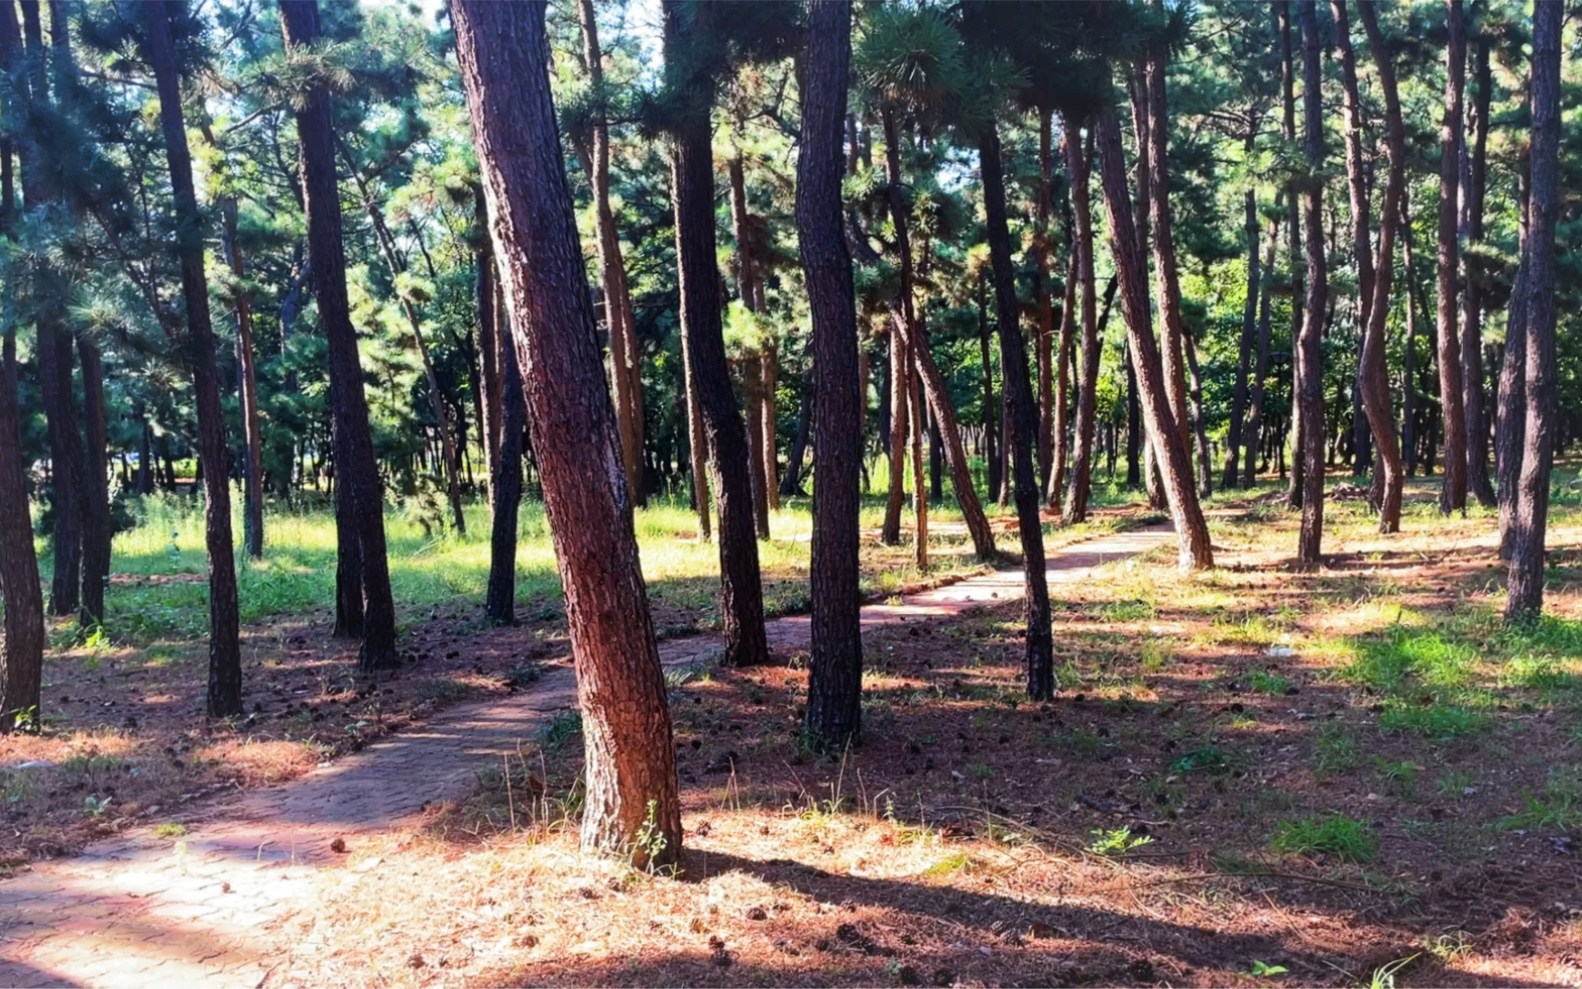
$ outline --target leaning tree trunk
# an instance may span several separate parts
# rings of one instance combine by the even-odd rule
[[[210,623],[207,711],[211,717],[230,717],[242,714],[242,679],[239,639],[238,597],[231,527],[227,448],[204,263],[203,220],[196,198],[181,102],[179,64],[172,40],[171,19],[176,10],[164,0],[151,0],[145,5],[147,54],[157,81],[161,120],[175,203],[177,247],[190,341],[188,347],[192,367],[206,499],[205,512]]]
[[[529,421],[566,603],[583,723],[587,789],[582,832],[584,848],[628,854],[640,865],[665,865],[681,860],[682,836],[674,750],[663,675],[641,570],[617,425],[603,374],[569,184],[565,175],[549,83],[549,51],[543,2],[505,4],[479,0],[455,0],[451,8],[460,63],[512,327],[527,365],[523,369]]]
[[[1561,205],[1558,166],[1561,125],[1560,111],[1561,39],[1565,12],[1559,0],[1541,0],[1535,5],[1530,95],[1532,122],[1525,299],[1511,301],[1526,306],[1525,427],[1510,559],[1505,617],[1508,622],[1534,622],[1541,615],[1545,577],[1545,545],[1553,453],[1556,398],[1555,238]]]
[[[1405,132],[1397,88],[1394,59],[1383,42],[1372,3],[1359,5],[1385,98],[1389,154],[1389,169],[1379,236],[1378,256],[1373,265],[1372,293],[1368,305],[1360,373],[1362,397],[1382,473],[1379,504],[1381,534],[1399,531],[1404,481],[1402,457],[1393,414],[1386,355],[1386,325],[1394,263],[1394,241],[1405,190]],[[1349,144],[1360,141],[1361,122],[1354,67],[1343,0],[1333,0],[1337,24],[1341,26],[1342,58],[1347,65],[1348,111],[1348,170],[1352,153]],[[1352,178],[1354,198],[1362,184],[1360,161]],[[1359,248],[1365,253],[1368,245],[1365,228],[1358,236]]]
[[[1192,473],[1184,445],[1169,438],[1179,435],[1173,418],[1159,347],[1150,328],[1146,265],[1135,231],[1127,185],[1119,128],[1112,108],[1101,109],[1095,119],[1095,139],[1109,222],[1112,255],[1115,259],[1132,363],[1137,377],[1137,391],[1150,442],[1162,460],[1161,469],[1169,507],[1179,540],[1181,568],[1205,568],[1213,565],[1212,548],[1205,519],[1192,482]]]
[[[339,193],[335,164],[335,142],[326,83],[313,83],[296,113],[302,160],[302,184],[308,225],[313,284],[328,345],[335,423],[336,485],[345,500],[345,512],[338,507],[337,521],[353,526],[362,602],[362,641],[358,665],[366,671],[394,668],[400,663],[395,646],[395,620],[385,539],[382,491],[373,447],[355,328],[350,319]],[[296,51],[312,47],[320,36],[317,0],[282,0],[280,7],[287,50]]]
[[[1147,125],[1144,152],[1147,158],[1147,197],[1156,287],[1161,348],[1172,413],[1177,425],[1176,438],[1190,466],[1191,419],[1188,407],[1187,370],[1185,356],[1185,333],[1169,196],[1170,172],[1168,157],[1168,133],[1169,127],[1165,81],[1166,54],[1161,41],[1150,46],[1145,60]]]
[[[1447,0],[1448,30],[1445,101],[1442,119],[1437,254],[1437,340],[1441,407],[1444,436],[1444,474],[1439,507],[1443,514],[1465,510],[1467,487],[1467,436],[1463,399],[1461,357],[1457,317],[1459,155],[1462,141],[1464,76],[1466,58],[1462,0]]]
[[[638,505],[645,504],[645,488],[642,467],[644,428],[642,406],[641,357],[624,261],[610,199],[608,101],[603,72],[604,53],[599,44],[593,0],[579,0],[578,9],[583,38],[583,57],[594,107],[588,168],[595,209],[596,235],[595,241],[610,341],[611,378],[622,444],[623,465]]]
[[[1091,182],[1091,164],[1088,146],[1075,136],[1080,132],[1068,115],[1062,122],[1068,136],[1067,149],[1073,211],[1073,252],[1076,265],[1075,279],[1079,302],[1073,308],[1080,312],[1081,334],[1081,368],[1076,408],[1075,449],[1064,508],[1064,522],[1069,525],[1085,521],[1090,498],[1093,467],[1093,448],[1097,409],[1097,388],[1100,357],[1100,342],[1095,311],[1095,282],[1090,188]]]
[[[862,453],[862,431],[851,426],[862,417],[853,274],[841,219],[842,127],[848,92],[852,6],[849,0],[814,0],[810,7],[809,46],[804,67],[802,148],[798,159],[796,219],[812,320],[812,341],[819,476],[815,489],[811,568],[811,656],[804,730],[811,742],[824,750],[839,751],[859,737],[862,659],[859,578],[859,476]]]
[[[1014,493],[1024,559],[1026,611],[1026,655],[1028,696],[1038,701],[1052,698],[1056,687],[1052,649],[1052,634],[1040,511],[1041,498],[1033,457],[1037,426],[1037,407],[1029,379],[1025,341],[1019,323],[1007,219],[1001,143],[992,122],[979,136],[979,154],[996,302],[1004,389],[1010,400],[1006,441],[1012,455]]]
[[[752,665],[767,661],[760,573],[752,507],[751,478],[744,424],[731,387],[724,346],[714,218],[714,188],[709,108],[714,92],[713,80],[678,56],[665,62],[678,91],[687,93],[687,105],[674,124],[672,170],[681,313],[711,464],[718,483],[717,495],[721,570],[720,612],[725,635],[725,664]],[[693,43],[698,20],[715,15],[709,7],[682,8],[672,1],[665,4],[665,44],[675,54]]]
[[[1312,567],[1320,562],[1325,474],[1323,377],[1321,341],[1327,295],[1327,275],[1324,249],[1322,169],[1324,162],[1323,112],[1321,86],[1320,47],[1316,14],[1316,0],[1301,0],[1298,10],[1302,39],[1304,127],[1307,170],[1303,192],[1304,245],[1306,250],[1306,312],[1298,341],[1302,446],[1299,452],[1303,463],[1302,519],[1298,547],[1298,562]]]

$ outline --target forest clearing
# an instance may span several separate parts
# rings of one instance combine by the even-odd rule
[[[1582,986],[1582,464],[1582,391],[1578,25],[1563,0],[1069,0],[0,0],[0,986],[790,986],[807,985]]]

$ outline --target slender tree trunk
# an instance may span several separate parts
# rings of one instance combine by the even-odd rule
[[[691,348],[687,335],[682,333],[683,372],[688,426],[690,467],[693,501],[693,506],[698,516],[700,542],[711,539],[710,473],[706,437]]]
[[[355,533],[362,610],[362,641],[359,664],[364,671],[394,668],[400,661],[395,649],[395,622],[385,541],[382,491],[373,449],[356,334],[350,318],[333,130],[326,84],[314,83],[296,114],[302,157],[302,183],[307,216],[314,287],[327,337],[335,423],[336,482],[338,491],[337,518]],[[280,6],[286,45],[291,52],[312,46],[320,35],[317,0],[282,0]]]
[[[1287,508],[1294,510],[1301,508],[1305,490],[1303,478],[1304,418],[1301,413],[1302,387],[1298,355],[1305,309],[1301,302],[1306,294],[1301,258],[1302,253],[1299,185],[1294,181],[1288,185],[1287,214],[1286,218],[1292,286],[1291,379],[1291,403],[1288,423],[1293,452],[1287,497]],[[1277,0],[1275,7],[1281,51],[1282,86],[1282,136],[1289,146],[1297,141],[1295,101],[1296,55],[1292,37],[1290,0]]]
[[[491,335],[496,347],[494,363],[500,369],[501,403],[500,438],[496,459],[490,466],[491,478],[496,478],[491,525],[490,560],[485,607],[486,619],[497,626],[514,624],[515,568],[520,505],[523,489],[523,444],[526,414],[523,384],[515,334],[507,322],[507,307],[502,300],[490,308],[497,324]]]
[[[1121,296],[1133,366],[1137,375],[1141,412],[1147,423],[1150,443],[1163,461],[1161,469],[1172,518],[1178,534],[1181,568],[1206,568],[1214,564],[1207,526],[1196,494],[1185,448],[1178,442],[1170,442],[1175,424],[1170,411],[1168,391],[1158,345],[1149,329],[1149,311],[1145,260],[1138,247],[1127,189],[1119,128],[1112,109],[1104,108],[1096,116],[1096,145],[1111,234],[1111,249],[1121,286]]]
[[[924,424],[927,417],[921,401],[916,368],[908,368],[905,392],[908,415],[911,465],[913,474],[914,562],[920,571],[925,571],[929,568],[928,545],[928,520],[929,498],[923,449]],[[906,351],[915,358],[916,349],[909,345]]]
[[[814,369],[809,367],[799,376],[797,429],[779,489],[781,497],[805,496],[801,486],[807,446],[811,435],[813,416],[812,406],[815,390]],[[859,399],[861,395],[861,375],[859,371]],[[856,431],[860,440],[862,429]]]
[[[1302,35],[1305,148],[1308,172],[1304,180],[1303,201],[1304,237],[1307,259],[1306,282],[1306,312],[1298,344],[1301,393],[1303,484],[1302,518],[1297,560],[1308,566],[1318,565],[1321,555],[1325,471],[1324,438],[1325,427],[1321,340],[1327,296],[1327,278],[1323,221],[1323,188],[1321,176],[1325,158],[1321,80],[1321,52],[1316,15],[1316,0],[1300,0],[1298,11]]]
[[[1379,480],[1380,533],[1389,534],[1399,531],[1404,479],[1401,450],[1394,423],[1386,356],[1386,328],[1394,266],[1394,238],[1401,219],[1405,190],[1405,131],[1396,82],[1395,63],[1378,28],[1374,6],[1363,2],[1359,7],[1385,98],[1389,153],[1389,170],[1381,219],[1377,260],[1372,263],[1372,292],[1367,303],[1359,382],[1382,476]],[[1346,71],[1348,114],[1348,170],[1354,144],[1360,145],[1361,122],[1354,63],[1344,0],[1332,0],[1341,33],[1343,62],[1349,67]],[[1352,196],[1366,201],[1359,161],[1352,178]],[[1365,226],[1357,232],[1357,248],[1365,253],[1369,247]]]
[[[1063,119],[1063,128],[1067,134],[1067,150],[1073,210],[1073,253],[1075,264],[1075,288],[1079,301],[1069,309],[1080,312],[1081,334],[1081,374],[1078,386],[1075,433],[1075,453],[1065,505],[1064,521],[1068,526],[1085,521],[1090,497],[1094,454],[1093,447],[1097,408],[1097,388],[1100,357],[1100,341],[1095,312],[1095,283],[1091,205],[1091,165],[1089,149],[1077,135],[1079,131],[1071,117]],[[1113,294],[1115,282],[1113,278],[1106,295]]]
[[[1074,246],[1068,244],[1068,261],[1066,283],[1062,305],[1060,327],[1054,355],[1055,366],[1054,431],[1053,469],[1045,486],[1047,506],[1054,512],[1060,513],[1066,484],[1070,457],[1070,387],[1075,371],[1073,367],[1078,267]],[[1068,216],[1068,231],[1072,223]]]
[[[764,351],[760,349],[744,357],[739,363],[742,374],[751,487],[755,527],[759,539],[769,539],[770,480],[773,472],[764,470],[768,440],[766,434],[766,418],[763,412],[766,388]],[[738,151],[728,162],[729,197],[736,248],[738,294],[743,307],[755,314],[760,311],[757,264],[752,252],[745,189],[744,165]]]
[[[906,439],[908,434],[906,391],[910,374],[910,355],[906,340],[891,330],[889,346],[889,364],[888,387],[890,418],[888,434],[888,457],[889,471],[886,510],[881,529],[881,543],[893,546],[900,544],[900,522],[905,500]]]
[[[778,346],[772,338],[766,341],[760,354],[761,376],[761,399],[758,409],[761,420],[761,468],[768,509],[773,513],[779,510],[779,481],[777,432]],[[758,285],[760,311],[764,308],[763,286],[761,279]]]
[[[1413,251],[1413,238],[1407,191],[1403,190],[1400,220],[1403,260],[1404,299],[1406,312],[1406,334],[1403,346],[1402,431],[1403,467],[1407,478],[1417,474],[1419,438],[1418,427],[1416,348],[1417,332],[1416,278]]]
[[[1226,462],[1221,487],[1228,490],[1237,487],[1244,425],[1247,416],[1249,380],[1252,357],[1257,342],[1258,304],[1260,290],[1259,223],[1256,192],[1249,187],[1244,196],[1244,230],[1247,242],[1247,274],[1242,333],[1239,342],[1237,372],[1228,427]],[[1248,447],[1256,446],[1256,436],[1248,436]]]
[[[1467,437],[1462,382],[1461,349],[1457,320],[1459,154],[1463,137],[1463,98],[1466,54],[1462,0],[1446,0],[1448,37],[1445,106],[1442,117],[1437,256],[1437,346],[1445,457],[1440,509],[1443,514],[1464,510],[1467,491]]]
[[[79,621],[82,626],[91,627],[102,623],[105,615],[105,591],[111,565],[112,529],[109,510],[109,479],[103,363],[99,347],[88,336],[78,337],[78,353],[82,370],[84,400],[83,417],[87,457],[83,466],[83,498],[84,520],[82,544],[82,588]]]
[[[172,41],[170,20],[175,11],[165,0],[152,0],[144,6],[147,53],[157,81],[161,119],[176,208],[177,242],[187,320],[204,478],[210,627],[207,711],[210,717],[230,717],[242,714],[242,679],[239,639],[238,594],[233,556],[226,440],[204,263],[203,220],[196,199],[182,107],[177,56]]]
[[[1499,557],[1508,563],[1514,546],[1519,487],[1526,430],[1526,403],[1527,289],[1529,221],[1529,186],[1525,168],[1517,168],[1520,259],[1507,312],[1506,338],[1499,382],[1497,431],[1497,468],[1500,542]]]
[[[1028,696],[1037,701],[1052,698],[1056,685],[1053,663],[1051,624],[1040,511],[1041,494],[1032,454],[1037,431],[1037,407],[1028,376],[1025,341],[1019,323],[1007,219],[1001,144],[992,122],[980,135],[978,144],[993,278],[995,290],[1003,381],[1010,403],[1006,441],[1012,453],[1015,497],[1023,556],[1026,593],[1026,659]]]
[[[638,505],[647,503],[641,464],[644,435],[640,354],[625,265],[610,199],[608,100],[603,70],[604,53],[598,40],[594,0],[579,0],[578,9],[583,41],[583,58],[593,102],[592,132],[587,165],[593,193],[596,230],[595,241],[610,342],[610,371],[623,454],[623,465]]]
[[[1191,421],[1188,405],[1184,331],[1171,208],[1169,200],[1170,170],[1168,158],[1168,136],[1169,126],[1165,83],[1167,55],[1161,42],[1150,46],[1145,59],[1147,126],[1143,135],[1148,166],[1147,202],[1153,252],[1161,350],[1172,415],[1176,423],[1175,439],[1185,455],[1190,469],[1190,443]]]
[[[1244,431],[1245,453],[1242,488],[1250,490],[1256,487],[1259,462],[1263,449],[1263,444],[1266,391],[1270,354],[1272,313],[1271,291],[1279,234],[1279,199],[1284,193],[1277,194],[1276,216],[1270,223],[1260,282],[1256,357],[1249,392],[1247,420]]]
[[[479,231],[478,246],[474,255],[476,275],[475,289],[478,329],[479,380],[482,384],[478,403],[482,446],[489,472],[490,498],[492,507],[496,482],[494,471],[500,452],[503,414],[502,369],[498,359],[501,345],[498,338],[499,311],[497,307],[499,291],[492,246],[488,232],[487,209],[481,184],[474,189],[474,219]]]
[[[262,431],[259,410],[251,299],[245,287],[247,272],[244,256],[237,242],[237,210],[234,198],[226,197],[221,204],[222,230],[222,253],[237,283],[233,307],[237,327],[241,382],[241,406],[244,435],[244,548],[249,557],[260,560],[263,556],[264,526],[262,459]]]
[[[684,9],[667,0],[665,7],[665,44],[675,58],[665,60],[667,71],[674,73],[677,92],[685,92],[688,105],[674,126],[672,160],[675,220],[682,318],[711,464],[719,485],[717,493],[721,571],[720,611],[725,633],[725,664],[738,666],[753,665],[768,661],[757,545],[754,528],[750,465],[743,419],[732,392],[724,347],[713,206],[714,189],[709,108],[713,101],[714,82],[705,75],[689,71],[679,53],[692,43],[698,20],[715,15],[711,8]]]
[[[1526,372],[1525,376],[1526,422],[1511,551],[1505,616],[1508,622],[1533,622],[1541,615],[1544,591],[1546,530],[1555,435],[1556,377],[1555,238],[1561,203],[1558,172],[1559,146],[1561,135],[1560,101],[1562,32],[1565,12],[1560,0],[1539,0],[1535,5],[1530,95],[1532,126],[1530,158],[1529,226],[1526,249]]]
[[[982,369],[982,400],[981,423],[985,436],[985,459],[989,500],[998,502],[1002,488],[1002,462],[999,440],[999,405],[994,392],[987,307],[983,300],[984,278],[980,271],[977,303],[980,350],[980,361]]]
[[[1207,435],[1201,376],[1194,339],[1188,334],[1184,339],[1185,354],[1189,376],[1189,393],[1197,458],[1197,470],[1196,474],[1199,498],[1206,499],[1212,496],[1212,465],[1209,441]]]
[[[550,92],[545,4],[456,0],[451,8],[461,66],[512,328],[523,357],[526,406],[565,597],[582,714],[587,792],[581,835],[584,848],[628,854],[640,865],[664,865],[680,861],[682,836],[673,739],[662,670],[640,566],[617,423],[601,369],[595,324]]]
[[[1040,178],[1037,202],[1034,252],[1037,266],[1036,301],[1038,316],[1038,333],[1036,342],[1038,417],[1037,457],[1040,491],[1051,490],[1055,423],[1054,400],[1054,337],[1051,248],[1049,240],[1053,174],[1051,143],[1051,109],[1044,107],[1038,110],[1039,126],[1039,162]]]
[[[1473,266],[1473,253],[1464,250],[1460,258],[1463,291],[1462,302],[1461,350],[1464,418],[1466,438],[1468,490],[1484,508],[1496,506],[1497,500],[1488,472],[1489,432],[1485,405],[1481,293]],[[1470,154],[1463,137],[1461,157],[1466,164],[1462,193],[1466,245],[1481,245],[1484,228],[1484,206],[1487,172],[1487,144],[1490,122],[1492,79],[1490,60],[1491,43],[1487,32],[1481,32],[1474,46],[1475,81],[1476,85],[1471,126],[1473,138]]]

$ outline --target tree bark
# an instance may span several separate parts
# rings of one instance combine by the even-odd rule
[[[1382,477],[1379,492],[1380,533],[1399,532],[1404,479],[1401,451],[1394,420],[1387,367],[1386,336],[1389,301],[1394,268],[1394,241],[1405,195],[1405,131],[1396,82],[1395,64],[1379,30],[1373,5],[1365,2],[1358,5],[1385,96],[1389,156],[1389,168],[1380,227],[1377,260],[1371,263],[1371,293],[1368,297],[1359,383]],[[1360,105],[1344,0],[1333,0],[1346,72],[1348,115],[1348,172],[1352,174],[1352,196],[1366,202],[1360,159],[1353,170],[1351,144],[1360,145]],[[1356,247],[1366,254],[1368,241],[1365,225],[1357,234]]]
[[[1097,388],[1100,357],[1100,343],[1095,310],[1094,244],[1090,194],[1091,182],[1091,164],[1088,146],[1078,137],[1079,129],[1071,116],[1063,118],[1063,128],[1068,135],[1066,145],[1073,211],[1073,249],[1076,299],[1072,319],[1080,312],[1081,338],[1081,368],[1076,407],[1075,450],[1064,508],[1064,523],[1072,526],[1086,520],[1091,490],[1094,433],[1097,416]]]
[[[1026,347],[1019,320],[1007,220],[1001,144],[992,122],[979,134],[979,155],[997,311],[1003,381],[1010,403],[1006,441],[1012,455],[1014,493],[1024,559],[1026,618],[1027,695],[1036,701],[1052,698],[1057,685],[1053,666],[1051,624],[1040,511],[1041,494],[1033,458],[1037,426],[1037,407],[1028,376]]]
[[[1526,245],[1526,367],[1525,380],[1526,418],[1511,550],[1505,615],[1507,622],[1534,622],[1542,612],[1545,575],[1545,547],[1555,429],[1556,387],[1555,287],[1556,277],[1555,240],[1561,204],[1558,169],[1560,136],[1561,38],[1565,13],[1560,0],[1539,0],[1535,5],[1530,91],[1532,126],[1530,153],[1529,227]]]
[[[1466,439],[1468,492],[1486,509],[1498,503],[1488,472],[1489,432],[1485,403],[1483,358],[1482,301],[1471,253],[1463,249],[1460,260],[1463,290],[1462,301],[1461,350],[1464,418]],[[1481,32],[1474,46],[1475,88],[1471,126],[1474,140],[1469,154],[1464,137],[1461,157],[1466,167],[1461,195],[1466,246],[1477,245],[1483,241],[1488,141],[1492,92],[1491,43],[1487,32]]]
[[[7,318],[0,349],[0,598],[4,605],[4,639],[0,643],[0,734],[23,728],[35,729],[40,726],[41,684],[45,631],[42,594],[27,487],[27,463],[23,447],[15,328]],[[13,240],[16,219],[12,139],[0,135],[0,237]],[[0,72],[11,75],[21,60],[19,28],[14,4],[0,4]],[[0,92],[0,110],[9,120],[18,110],[16,98],[9,92]]]
[[[1053,174],[1051,140],[1051,110],[1042,106],[1038,111],[1039,127],[1038,161],[1040,174],[1035,221],[1036,299],[1038,322],[1036,346],[1038,417],[1037,458],[1040,491],[1051,490],[1054,447],[1054,337],[1051,252],[1049,240]]]
[[[1168,157],[1168,138],[1169,124],[1165,83],[1167,54],[1162,41],[1156,41],[1149,46],[1145,59],[1147,126],[1144,133],[1147,162],[1147,199],[1154,264],[1161,350],[1172,415],[1176,423],[1176,441],[1186,455],[1190,471],[1191,421],[1188,405],[1184,331],[1171,208],[1169,198],[1170,172]]]
[[[842,128],[848,93],[852,7],[850,0],[814,0],[809,9],[809,44],[803,75],[802,145],[798,161],[796,203],[797,228],[812,317],[812,349],[819,476],[814,490],[811,587],[811,657],[804,731],[814,745],[837,752],[859,738],[862,660],[859,578],[859,476],[862,453],[861,431],[850,428],[862,416],[853,274],[841,218]]]
[[[900,521],[905,499],[906,438],[908,434],[906,391],[910,374],[910,357],[905,338],[896,334],[892,328],[889,344],[889,366],[888,385],[890,420],[888,434],[888,457],[889,471],[886,510],[881,529],[881,543],[893,546],[900,544]]]
[[[1462,382],[1461,351],[1457,312],[1459,156],[1463,134],[1463,99],[1466,55],[1462,0],[1446,0],[1448,40],[1447,47],[1445,106],[1442,116],[1437,255],[1437,344],[1444,441],[1444,473],[1439,507],[1443,514],[1465,510],[1467,489],[1467,438]]]
[[[245,452],[244,475],[244,545],[246,553],[254,559],[262,559],[265,539],[262,464],[262,430],[258,404],[257,381],[251,299],[244,284],[247,274],[244,256],[237,242],[237,209],[234,197],[227,196],[221,203],[222,229],[222,254],[237,282],[233,307],[237,327],[241,385],[241,405]]]
[[[1527,245],[1529,234],[1529,183],[1526,177],[1526,168],[1518,168],[1518,208],[1520,259],[1507,312],[1506,336],[1498,392],[1497,446],[1498,513],[1500,537],[1499,556],[1502,561],[1509,562],[1514,545],[1518,494],[1525,438],[1527,313]]]
[[[1170,511],[1179,539],[1179,560],[1181,568],[1207,568],[1214,564],[1206,522],[1192,484],[1192,475],[1185,448],[1178,442],[1169,442],[1175,428],[1158,344],[1150,329],[1146,263],[1139,248],[1131,212],[1120,133],[1112,108],[1101,108],[1095,119],[1096,147],[1109,221],[1112,254],[1119,282],[1132,364],[1138,379],[1137,393],[1150,442],[1164,463],[1160,464]]]
[[[86,334],[77,340],[83,383],[83,416],[86,457],[83,466],[83,514],[80,625],[90,627],[102,624],[105,616],[105,591],[110,569],[113,532],[109,514],[108,459],[103,364],[99,346]]]
[[[480,430],[485,461],[488,466],[491,507],[494,499],[495,477],[493,471],[500,452],[503,414],[502,371],[498,358],[500,352],[497,272],[488,231],[487,209],[482,186],[474,188],[474,219],[478,229],[478,244],[474,254],[476,274],[475,290],[478,327],[479,380],[481,384],[479,403]]]
[[[640,351],[624,260],[610,200],[608,102],[603,71],[603,53],[598,40],[594,0],[579,0],[578,8],[583,40],[583,53],[594,109],[589,160],[589,176],[595,208],[596,246],[610,342],[610,369],[623,454],[623,465],[638,505],[647,503],[641,464],[644,436]]]
[[[978,290],[975,300],[978,316],[978,325],[982,374],[982,403],[980,419],[985,436],[984,456],[986,469],[987,493],[990,501],[999,501],[1002,489],[1002,460],[998,427],[1000,406],[995,396],[991,357],[990,332],[987,315],[987,306],[984,300],[984,276],[980,270]]]
[[[815,394],[814,370],[810,366],[799,376],[797,429],[778,491],[782,497],[805,496],[802,486],[803,469],[814,416],[811,408]],[[861,392],[859,372],[859,397]],[[862,431],[858,429],[859,440]]]
[[[714,82],[679,54],[710,26],[698,22],[716,15],[711,7],[683,8],[671,0],[665,4],[665,45],[675,57],[665,60],[675,90],[685,102],[673,126],[672,175],[682,319],[711,463],[718,485],[717,495],[721,568],[720,612],[725,634],[725,664],[752,665],[767,661],[757,543],[754,528],[750,465],[743,420],[732,392],[724,347],[714,219],[714,188],[709,109],[713,102]]]
[[[515,570],[519,513],[523,490],[523,444],[526,413],[522,378],[515,334],[507,322],[507,307],[501,299],[490,307],[497,325],[491,334],[496,350],[493,363],[500,369],[501,404],[500,439],[495,461],[490,464],[490,477],[495,479],[491,522],[490,563],[485,602],[486,619],[497,626],[514,624]]]
[[[630,854],[639,865],[664,865],[681,860],[682,836],[673,742],[663,676],[639,561],[620,438],[601,367],[593,314],[550,91],[544,2],[504,4],[478,0],[455,0],[451,8],[461,66],[511,322],[522,356],[526,404],[567,610],[583,723],[587,792],[582,831],[584,848]]]
[[[1247,274],[1242,333],[1239,341],[1237,371],[1227,437],[1227,455],[1221,485],[1226,490],[1237,487],[1244,426],[1247,414],[1252,356],[1257,345],[1258,305],[1260,290],[1260,270],[1259,247],[1260,225],[1257,208],[1257,197],[1254,189],[1248,188],[1244,195],[1244,231],[1247,241]],[[1248,446],[1256,446],[1256,436],[1248,436]]]
[[[1298,343],[1298,362],[1301,393],[1303,484],[1302,515],[1297,561],[1310,567],[1319,564],[1321,556],[1325,470],[1323,377],[1321,340],[1327,296],[1327,278],[1323,221],[1323,195],[1322,172],[1325,157],[1321,81],[1321,52],[1316,15],[1316,0],[1300,0],[1298,11],[1302,35],[1304,128],[1307,171],[1303,192],[1304,245],[1306,250],[1306,311]]]
[[[750,479],[755,527],[759,539],[769,539],[770,485],[776,483],[773,470],[765,466],[773,457],[771,450],[772,412],[766,416],[764,410],[766,403],[772,410],[772,400],[766,399],[766,348],[759,347],[739,361],[742,374]],[[729,198],[736,249],[738,293],[741,304],[749,312],[755,314],[761,312],[759,274],[752,248],[745,189],[745,168],[739,151],[728,161]]]
[[[1416,278],[1413,251],[1413,239],[1408,192],[1403,190],[1400,219],[1406,324],[1406,335],[1403,344],[1402,434],[1403,466],[1406,476],[1413,476],[1417,473],[1418,457],[1416,344],[1417,332]]]
[[[1291,402],[1288,424],[1293,454],[1287,494],[1287,508],[1294,510],[1301,509],[1305,490],[1303,480],[1304,421],[1301,412],[1301,386],[1298,353],[1305,309],[1298,301],[1305,297],[1304,271],[1299,265],[1302,249],[1301,243],[1300,192],[1298,182],[1288,184],[1287,214],[1286,218],[1292,282],[1291,385]],[[1295,103],[1295,49],[1292,38],[1290,0],[1277,0],[1275,8],[1281,50],[1282,90],[1282,137],[1288,146],[1297,142]]]
[[[207,712],[210,717],[230,717],[242,714],[242,680],[239,639],[238,597],[231,526],[227,448],[204,263],[203,220],[196,199],[181,100],[178,63],[169,20],[176,11],[166,0],[150,0],[143,8],[147,23],[146,45],[158,88],[161,120],[175,203],[176,235],[189,337],[185,342],[193,376],[206,501],[205,518],[210,624]]]
[[[366,671],[394,668],[400,663],[395,647],[395,622],[385,541],[382,492],[372,442],[356,333],[350,318],[333,130],[326,82],[314,81],[295,113],[302,153],[302,184],[309,231],[309,254],[316,298],[327,338],[335,425],[336,485],[345,499],[344,512],[338,501],[337,520],[350,525],[355,536],[361,598],[362,632],[359,666]],[[287,50],[311,47],[319,36],[318,0],[282,0],[280,7]]]

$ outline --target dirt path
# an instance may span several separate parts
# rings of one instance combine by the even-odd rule
[[[263,931],[305,904],[317,873],[340,859],[331,844],[390,829],[429,803],[466,794],[480,766],[515,751],[554,713],[574,706],[576,688],[569,668],[546,675],[531,691],[506,700],[456,707],[424,727],[393,736],[283,787],[252,792],[208,805],[186,835],[160,835],[148,827],[92,846],[78,857],[43,863],[0,885],[0,986],[255,986],[265,981],[277,963]],[[973,607],[1022,596],[1022,571],[1006,569],[862,609],[864,626],[947,617]],[[1068,547],[1047,560],[1051,585],[1084,580],[1097,566],[1160,546],[1173,538],[1167,527],[1109,535]],[[664,663],[680,666],[706,660],[719,646],[707,636],[662,643]],[[769,644],[776,649],[806,649],[810,619],[799,615],[770,622]]]

